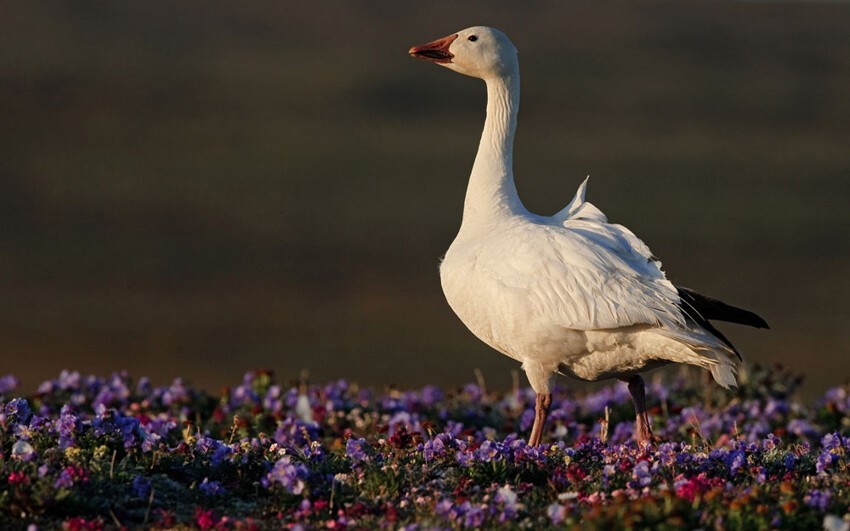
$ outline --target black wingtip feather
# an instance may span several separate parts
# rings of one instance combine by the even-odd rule
[[[703,295],[688,288],[676,286],[683,303],[683,308],[687,314],[689,309],[697,311],[704,320],[715,320],[751,326],[756,328],[769,329],[768,323],[761,317],[753,312],[732,306],[716,299]]]

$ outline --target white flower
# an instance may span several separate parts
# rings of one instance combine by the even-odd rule
[[[825,531],[850,531],[850,521],[845,520],[838,516],[831,514],[824,516],[823,527]]]
[[[502,502],[508,507],[515,507],[517,500],[517,494],[513,491],[509,485],[506,485],[500,488],[499,488],[496,494],[496,499]]]
[[[18,459],[22,459],[26,460],[33,456],[35,451],[31,444],[26,441],[20,440],[13,445],[11,453],[12,457]]]

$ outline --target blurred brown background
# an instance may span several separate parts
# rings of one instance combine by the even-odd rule
[[[16,373],[28,389],[65,368],[101,374],[124,368],[162,383],[178,375],[211,389],[239,382],[243,370],[270,366],[285,380],[308,368],[314,381],[343,377],[374,385],[451,385],[471,380],[473,368],[481,367],[491,386],[507,386],[514,363],[490,350],[468,333],[442,300],[437,264],[459,226],[464,190],[482,126],[485,96],[482,83],[409,58],[406,49],[470,25],[489,24],[505,30],[520,49],[524,93],[515,156],[519,192],[531,210],[550,214],[566,204],[585,175],[591,174],[589,198],[614,220],[630,227],[662,258],[671,280],[764,314],[773,327],[770,332],[724,327],[750,361],[781,362],[807,374],[810,393],[850,377],[850,281],[850,4],[680,2],[627,4],[587,2],[306,2],[40,1],[4,2],[0,27],[0,373]]]

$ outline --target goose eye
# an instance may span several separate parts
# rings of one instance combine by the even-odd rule
[[[474,42],[478,40],[478,37],[476,35],[472,35],[468,37],[468,39],[469,41]]]

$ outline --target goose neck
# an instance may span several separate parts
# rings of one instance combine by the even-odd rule
[[[519,72],[508,75],[486,79],[487,93],[487,106],[485,123],[476,158],[471,174],[465,202],[462,231],[488,225],[500,220],[525,211],[517,193],[514,181],[512,163],[513,147],[519,104]]]

